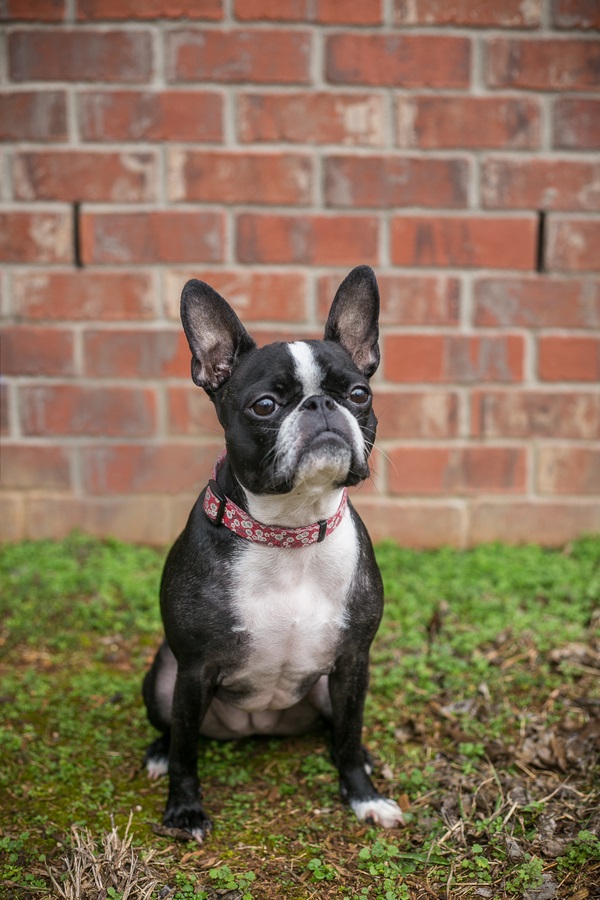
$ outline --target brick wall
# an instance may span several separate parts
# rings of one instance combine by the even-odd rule
[[[227,297],[260,340],[318,334],[336,285],[349,268],[364,261],[376,267],[382,293],[382,367],[375,380],[380,433],[374,477],[354,498],[377,538],[389,535],[411,545],[466,544],[493,539],[557,543],[600,526],[600,46],[598,0],[166,0],[6,0],[0,6],[0,245],[3,328],[1,537],[59,536],[73,528],[140,541],[166,542],[179,530],[222,442],[209,402],[189,378],[189,355],[178,320],[179,290],[190,275],[207,280]]]

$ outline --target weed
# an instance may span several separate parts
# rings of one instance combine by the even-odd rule
[[[509,891],[520,894],[529,890],[534,890],[542,886],[544,880],[542,873],[544,868],[542,859],[536,857],[532,857],[517,868],[506,882],[506,887]]]
[[[312,880],[317,882],[324,881],[331,881],[337,879],[337,872],[335,868],[318,857],[314,857],[307,863],[307,868],[311,873]]]
[[[563,855],[558,858],[557,865],[559,874],[563,876],[570,872],[575,872],[585,867],[587,863],[592,862],[600,863],[600,841],[597,836],[589,831],[584,830],[579,832],[577,838],[568,846]]]
[[[222,865],[221,867],[209,870],[209,875],[218,889],[228,891],[238,890],[242,891],[242,900],[252,900],[252,895],[249,890],[256,877],[254,873],[250,872],[234,875],[228,865]]]

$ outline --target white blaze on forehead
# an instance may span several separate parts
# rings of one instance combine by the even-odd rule
[[[309,344],[305,342],[294,342],[287,345],[293,358],[296,376],[302,385],[303,389],[303,396],[308,397],[322,393],[321,382],[323,376],[323,372],[318,364],[313,351]]]

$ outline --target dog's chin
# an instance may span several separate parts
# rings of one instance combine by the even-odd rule
[[[319,446],[318,444],[309,448],[302,454],[297,467],[294,482],[294,487],[310,490],[319,490],[330,487],[345,485],[348,479],[352,460],[352,452],[347,446],[337,445]]]

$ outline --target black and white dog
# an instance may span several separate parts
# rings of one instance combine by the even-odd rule
[[[230,306],[208,284],[192,279],[183,288],[180,313],[192,354],[192,379],[210,395],[224,430],[227,448],[167,559],[161,584],[161,608],[166,636],[145,679],[143,693],[150,722],[163,733],[147,751],[146,764],[151,778],[169,772],[169,795],[163,824],[184,831],[201,842],[212,826],[203,808],[197,771],[198,735],[223,740],[255,735],[297,735],[311,728],[323,717],[330,722],[341,793],[360,820],[391,828],[403,822],[400,807],[377,792],[369,777],[369,758],[361,744],[364,702],[367,690],[369,649],[382,615],[382,583],[369,537],[345,490],[369,476],[368,458],[375,438],[376,425],[369,380],[379,363],[378,334],[379,293],[373,270],[363,265],[352,270],[335,293],[323,339],[270,344],[259,350]]]

